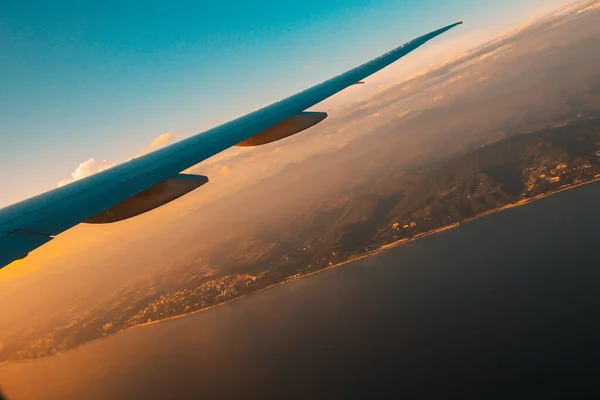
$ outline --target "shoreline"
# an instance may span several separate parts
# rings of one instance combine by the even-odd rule
[[[0,368],[9,365],[28,362],[40,359],[48,358],[72,351],[96,341],[106,339],[116,334],[122,333],[133,329],[142,328],[161,323],[164,323],[178,319],[188,317],[220,307],[243,299],[249,296],[255,295],[265,291],[279,287],[297,280],[306,278],[333,270],[334,269],[371,257],[392,249],[427,237],[445,232],[459,227],[463,224],[471,222],[496,213],[531,204],[557,194],[569,191],[577,188],[595,183],[600,183],[600,175],[590,180],[572,185],[559,187],[557,190],[539,195],[532,198],[519,200],[518,202],[509,204],[496,209],[491,210],[467,219],[436,229],[418,234],[410,238],[401,239],[383,246],[375,250],[359,255],[354,258],[335,264],[319,270],[290,277],[280,282],[266,286],[251,292],[208,307],[193,311],[189,313],[177,315],[158,320],[135,325],[84,343],[78,346],[62,351],[41,357],[19,359],[0,362]]]
[[[426,232],[420,233],[411,238],[401,239],[383,246],[375,250],[360,255],[356,257],[327,267],[319,270],[306,273],[291,277],[279,282],[229,300],[189,313],[174,316],[133,326],[117,332],[123,332],[132,329],[144,327],[181,318],[190,316],[232,303],[252,295],[290,283],[297,280],[306,278],[326,272],[379,254],[383,252],[427,237],[445,232],[459,227],[463,224],[472,222],[476,220],[496,213],[530,204],[551,196],[587,185],[600,182],[600,176],[591,180],[573,185],[565,186],[561,187],[554,191],[539,195],[532,198],[518,201],[464,220]]]

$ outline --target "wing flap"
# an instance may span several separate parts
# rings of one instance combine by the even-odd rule
[[[283,139],[296,134],[309,128],[321,122],[328,116],[327,113],[321,112],[303,112],[284,121],[241,142],[235,145],[245,147],[259,146]]]

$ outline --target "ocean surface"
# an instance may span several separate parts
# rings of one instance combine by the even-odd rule
[[[310,398],[401,397],[408,398],[491,398],[572,397],[600,394],[600,184],[592,184],[546,198],[533,204],[500,212],[360,261],[244,298],[214,309],[162,323],[135,328],[50,358],[9,365],[0,368],[0,386],[9,400],[52,398],[67,399]]]

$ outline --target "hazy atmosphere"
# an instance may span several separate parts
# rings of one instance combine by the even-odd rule
[[[144,46],[140,37],[123,44],[121,61],[92,83],[95,67],[90,64],[80,84],[88,91],[126,70],[138,77],[122,89],[146,93],[138,103],[132,92],[110,105],[106,98],[116,93],[118,81],[91,97],[75,100],[82,89],[72,82],[65,93],[68,99],[50,106],[50,87],[41,87],[40,96],[29,104],[32,115],[9,116],[27,101],[15,82],[0,97],[0,104],[11,104],[0,113],[3,144],[0,204],[7,205],[22,198],[70,182],[171,143],[318,82],[429,30],[465,18],[466,24],[369,79],[312,108],[330,113],[326,120],[306,132],[258,148],[234,147],[192,168],[188,172],[209,176],[211,182],[181,199],[136,218],[111,225],[80,225],[0,273],[0,363],[53,355],[139,325],[185,315],[251,293],[243,291],[254,285],[261,289],[369,254],[393,243],[467,221],[498,209],[564,188],[561,184],[582,184],[600,177],[600,9],[598,1],[564,1],[516,2],[444,2],[416,2],[409,16],[401,18],[404,8],[394,2],[376,1],[364,15],[372,24],[386,7],[391,7],[379,30],[363,21],[356,29],[365,31],[347,38],[348,22],[335,19],[329,27],[312,14],[294,22],[318,42],[313,48],[303,43],[297,33],[288,33],[288,49],[268,35],[284,28],[261,21],[250,44],[244,45],[244,30],[228,38],[215,35],[205,54],[214,60],[196,71],[188,63],[161,60],[144,73],[139,72]],[[11,32],[8,42],[14,46],[26,39],[33,49],[46,47],[30,30],[19,31],[9,24],[24,16],[0,17],[0,32]],[[166,51],[158,45],[150,52],[158,58],[192,54],[193,43],[182,42]],[[42,128],[48,132],[39,143],[24,133],[9,141],[10,134]],[[18,59],[0,62],[0,67],[15,70],[33,55],[23,52]],[[217,49],[222,40],[241,52],[239,62]],[[88,49],[110,39],[87,32],[91,41],[78,44]],[[58,46],[44,56],[57,62],[52,67],[60,70]],[[346,15],[348,21],[361,21],[359,5]],[[159,76],[165,77],[161,85],[147,85]],[[336,13],[332,4],[323,13]],[[126,46],[139,46],[137,55]],[[16,184],[15,172],[23,173]],[[389,27],[393,15],[399,19]]]

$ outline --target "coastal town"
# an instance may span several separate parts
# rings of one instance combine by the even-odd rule
[[[551,194],[600,180],[600,122],[592,122],[578,126],[547,130],[508,139],[469,153],[436,168],[388,179],[387,193],[372,196],[363,204],[352,196],[327,205],[329,212],[320,212],[307,216],[308,224],[299,224],[300,228],[285,240],[272,233],[273,241],[260,244],[258,232],[251,241],[259,247],[241,245],[249,252],[242,258],[235,250],[221,251],[219,257],[204,260],[175,274],[167,272],[150,278],[150,286],[131,286],[116,292],[108,301],[52,330],[43,337],[25,336],[0,349],[0,359],[20,359],[44,357],[129,328],[187,315],[238,299],[255,292],[344,264],[431,234],[443,231],[496,211],[533,202]],[[358,216],[354,222],[348,223],[341,219],[350,208]],[[157,283],[169,279],[169,285]]]

